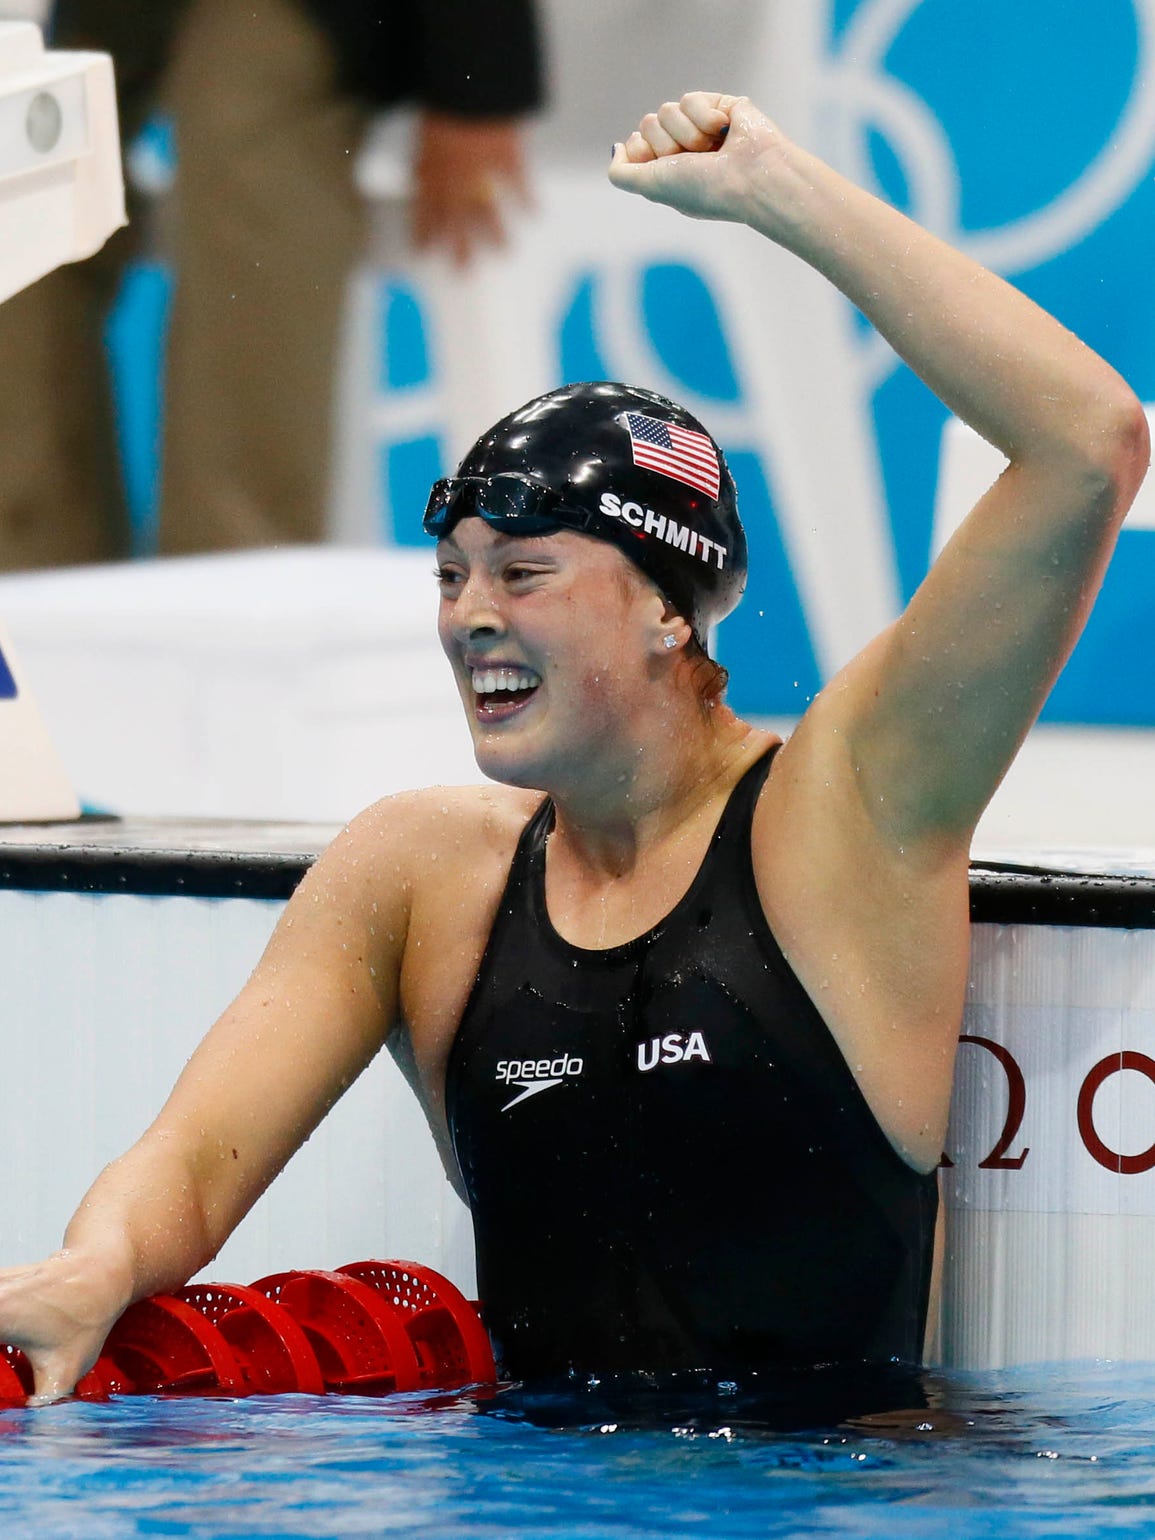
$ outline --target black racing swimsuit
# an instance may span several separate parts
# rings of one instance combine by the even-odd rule
[[[936,1177],[913,1172],[885,1138],[824,1022],[775,943],[756,892],[751,853],[752,814],[771,762],[769,753],[748,769],[733,791],[692,887],[663,922],[630,943],[591,951],[562,940],[549,921],[545,900],[545,850],[554,810],[546,800],[522,833],[489,942],[449,1060],[448,1121],[474,1215],[480,1299],[505,1372],[518,1378],[557,1374],[705,1368],[723,1371],[837,1362],[918,1361],[926,1312],[937,1196]]]

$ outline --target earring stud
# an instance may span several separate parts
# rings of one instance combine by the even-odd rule
[[[677,644],[677,638],[672,634],[666,634],[663,638],[663,645],[668,649],[674,648]]]

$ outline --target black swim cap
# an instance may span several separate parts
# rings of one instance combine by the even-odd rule
[[[425,532],[438,537],[451,531],[460,518],[476,514],[506,532],[545,533],[572,528],[614,543],[647,575],[687,621],[704,647],[709,629],[732,611],[744,591],[748,548],[738,515],[734,483],[717,444],[694,416],[662,395],[612,382],[589,382],[564,386],[532,400],[484,433],[462,460],[455,475],[434,484],[424,520]]]

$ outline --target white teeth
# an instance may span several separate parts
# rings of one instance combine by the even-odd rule
[[[493,693],[498,690],[513,692],[534,689],[541,683],[541,679],[533,670],[514,667],[503,666],[496,669],[471,669],[471,679],[474,692],[479,695]]]

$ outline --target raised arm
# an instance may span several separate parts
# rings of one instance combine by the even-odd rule
[[[694,92],[648,117],[615,153],[610,175],[615,184],[696,216],[745,222],[825,275],[853,302],[950,409],[1005,453],[1010,464],[947,546],[905,612],[828,686],[811,711],[816,723],[836,728],[867,808],[885,836],[903,844],[965,844],[1085,624],[1123,517],[1145,474],[1149,453],[1145,417],[1133,393],[1106,363],[1025,296],[794,144],[746,99]]]
[[[23,1347],[32,1363],[41,1400],[66,1394],[95,1359],[116,1317],[135,1299],[182,1285],[212,1257],[268,1184],[381,1045],[396,1016],[399,972],[408,919],[409,893],[404,874],[403,821],[383,806],[364,815],[327,851],[293,896],[254,974],[193,1055],[158,1118],[134,1146],[101,1173],[68,1226],[63,1249],[42,1263],[0,1271],[0,1339]],[[386,884],[374,879],[384,871],[392,880]]]

